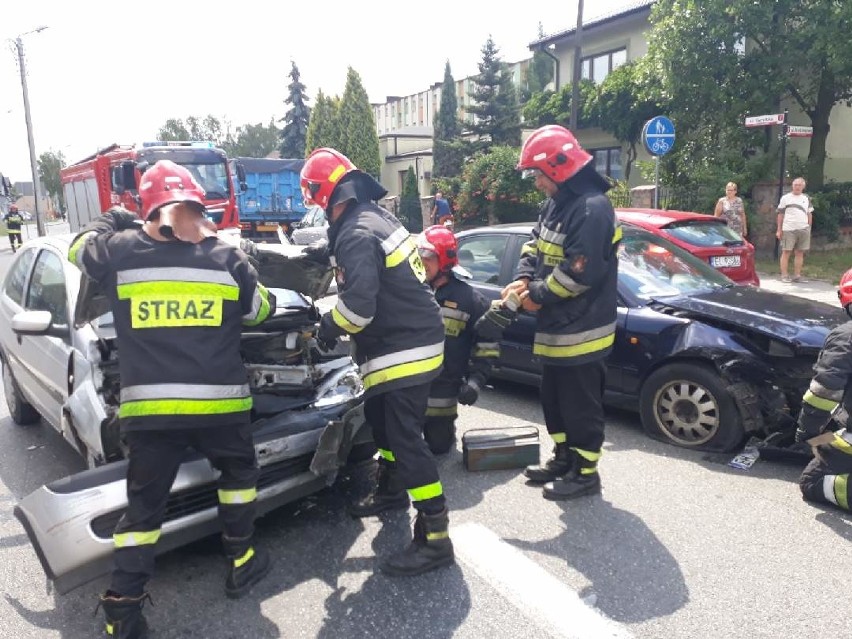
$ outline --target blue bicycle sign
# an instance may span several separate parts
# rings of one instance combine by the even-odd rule
[[[673,148],[675,140],[675,130],[674,125],[671,120],[663,116],[658,116],[648,121],[643,128],[642,138],[646,149],[650,154],[657,156],[661,156],[667,153]]]

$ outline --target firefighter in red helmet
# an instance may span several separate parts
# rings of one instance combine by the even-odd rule
[[[258,275],[243,252],[218,239],[204,216],[203,191],[185,168],[164,159],[142,174],[139,189],[141,218],[121,208],[112,209],[84,229],[71,244],[68,258],[87,275],[100,283],[111,303],[120,353],[121,392],[119,414],[121,429],[129,449],[127,476],[128,508],[114,529],[114,568],[109,589],[99,598],[105,613],[107,634],[113,638],[132,639],[147,637],[148,628],[141,609],[147,597],[145,587],[154,570],[155,550],[172,484],[189,447],[205,455],[218,471],[219,516],[223,527],[223,545],[230,562],[224,590],[231,599],[241,597],[271,569],[268,553],[253,544],[257,481],[259,474],[251,432],[250,413],[252,398],[239,348],[242,325],[259,325],[275,308],[275,300],[258,282]]]
[[[316,203],[324,209],[329,220],[328,248],[338,283],[338,298],[334,309],[322,317],[317,335],[318,342],[327,344],[346,334],[352,339],[365,390],[364,412],[379,451],[377,481],[371,494],[350,506],[350,513],[357,517],[373,516],[387,509],[408,509],[410,496],[417,511],[411,545],[384,561],[381,569],[391,575],[416,575],[454,562],[453,548],[448,533],[448,511],[437,467],[422,434],[430,386],[441,370],[444,356],[444,331],[440,311],[426,281],[426,272],[413,238],[396,217],[376,204],[387,192],[375,179],[357,169],[350,160],[334,149],[320,148],[311,153],[301,172],[301,186],[306,203]]]
[[[800,489],[805,500],[830,504],[850,511],[850,474],[852,470],[852,433],[849,429],[849,414],[852,409],[852,320],[831,330],[815,365],[815,375],[803,397],[802,408],[798,420],[797,441],[808,441],[816,455],[804,471],[800,479]],[[852,317],[852,268],[841,277],[838,293],[840,303],[846,313]]]
[[[458,404],[473,405],[490,372],[490,364],[499,352],[497,343],[479,339],[473,326],[489,308],[488,301],[465,281],[465,272],[458,267],[458,248],[454,233],[442,225],[428,227],[418,238],[418,248],[426,273],[426,278],[433,290],[443,318],[445,337],[443,371],[432,383],[427,406],[424,436],[431,451],[436,454],[448,453],[455,440],[455,422],[458,412]]]
[[[547,196],[529,242],[525,243],[514,281],[503,290],[504,299],[513,292],[521,296],[524,310],[537,312],[537,325],[532,352],[542,360],[541,400],[547,429],[555,444],[554,454],[545,464],[527,467],[524,474],[534,484],[544,483],[543,494],[547,499],[562,500],[600,492],[601,485],[597,470],[604,440],[603,394],[605,378],[605,360],[614,342],[616,321],[617,247],[622,234],[612,206],[605,194],[610,185],[593,169],[592,156],[585,152],[569,130],[552,124],[538,129],[523,144],[517,169],[534,178],[536,188]]]
[[[2,217],[6,225],[11,247],[14,254],[22,245],[22,227],[24,219],[16,205],[14,204],[9,206],[8,212]]]

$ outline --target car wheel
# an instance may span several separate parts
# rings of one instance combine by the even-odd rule
[[[640,398],[641,421],[646,432],[654,438],[686,448],[707,451],[729,451],[737,447],[744,438],[743,424],[734,400],[719,375],[708,367],[690,363],[677,363],[663,366],[648,377],[643,385]]]
[[[4,393],[6,399],[6,403],[11,417],[14,422],[19,425],[27,425],[39,422],[40,416],[33,406],[24,399],[7,363],[4,361],[2,365],[2,373]]]

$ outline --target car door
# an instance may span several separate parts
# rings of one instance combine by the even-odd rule
[[[68,364],[71,351],[71,344],[67,286],[62,257],[54,249],[46,248],[38,253],[29,278],[24,297],[24,310],[50,311],[53,324],[51,335],[19,335],[19,347],[21,366],[27,370],[27,378],[32,385],[30,389],[34,407],[58,431],[61,427],[61,412],[68,395]]]
[[[21,338],[11,330],[12,317],[23,310],[24,296],[38,249],[33,247],[23,247],[7,273],[0,296],[0,313],[2,313],[2,322],[0,322],[0,340],[3,350],[4,362],[9,368],[21,391],[30,403],[32,399],[32,389],[34,385],[29,369],[23,365],[21,358]]]

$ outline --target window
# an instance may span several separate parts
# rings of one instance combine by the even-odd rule
[[[627,60],[626,48],[622,48],[593,56],[586,57],[581,59],[581,75],[583,79],[587,79],[599,84],[603,81],[608,74],[613,70],[624,64]]]
[[[617,180],[623,179],[623,173],[621,159],[621,147],[613,147],[611,148],[597,149],[588,151],[593,155],[595,164],[595,169],[601,174]]]
[[[30,270],[36,251],[31,249],[25,251],[18,259],[13,268],[8,274],[5,285],[5,294],[17,304],[22,306],[23,292],[27,276]]]
[[[496,285],[500,285],[500,274],[503,256],[506,250],[509,235],[492,235],[476,236],[460,241],[458,255],[460,265],[469,271],[475,281]]]
[[[58,255],[48,250],[42,250],[35,265],[28,289],[26,304],[28,310],[50,311],[54,324],[67,324],[67,296],[65,279],[61,260]]]

